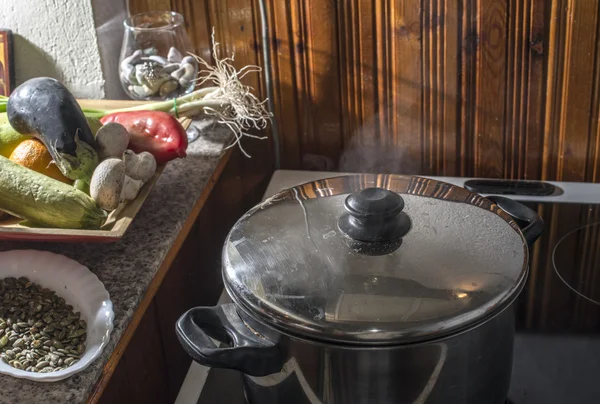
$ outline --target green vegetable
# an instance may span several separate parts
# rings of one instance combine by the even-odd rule
[[[84,193],[71,186],[14,163],[0,155],[0,209],[5,211],[15,216],[23,218],[37,225],[56,228],[79,229],[98,229],[104,224],[107,216],[106,212],[99,208],[93,199]]]
[[[1,121],[2,117],[0,115],[0,156],[9,157],[12,152],[17,146],[21,142],[29,138],[29,136],[22,135],[12,128],[9,123],[2,123]]]

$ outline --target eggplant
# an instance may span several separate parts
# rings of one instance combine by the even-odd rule
[[[62,173],[69,179],[82,181],[88,184],[98,161],[93,134],[82,110],[73,95],[65,86],[55,79],[47,77],[40,77],[31,79],[18,86],[10,96],[7,105],[8,120],[12,127],[21,134],[35,137],[44,143]]]

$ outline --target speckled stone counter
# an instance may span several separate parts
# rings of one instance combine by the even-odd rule
[[[188,147],[188,157],[170,162],[161,176],[125,235],[120,241],[109,244],[75,244],[51,243],[0,242],[0,251],[16,249],[37,249],[63,254],[78,261],[95,273],[104,284],[114,305],[115,322],[109,343],[101,355],[90,367],[68,379],[52,383],[41,383],[0,375],[0,403],[82,403],[86,401],[101,374],[103,368],[132,318],[147,289],[198,199],[224,154],[224,145],[229,142],[230,137],[227,129],[211,129]]]

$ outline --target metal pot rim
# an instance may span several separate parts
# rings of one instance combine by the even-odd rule
[[[253,332],[277,344],[277,338],[274,338],[272,333],[279,334],[303,342],[315,345],[340,348],[352,350],[371,349],[392,349],[402,347],[409,347],[440,343],[452,338],[465,334],[487,323],[511,308],[524,288],[527,282],[523,282],[512,298],[505,301],[504,304],[498,306],[486,316],[478,319],[471,323],[467,323],[462,327],[451,330],[444,334],[437,334],[431,338],[426,338],[404,339],[400,341],[356,341],[344,339],[338,339],[323,337],[313,337],[309,334],[295,333],[294,330],[285,325],[265,321],[265,318],[258,316],[257,313],[245,306],[233,295],[225,283],[225,288],[228,294],[238,311],[238,314],[247,328]],[[259,331],[258,327],[248,324],[248,318],[262,326]],[[265,327],[271,332],[265,332],[264,327]],[[529,271],[527,267],[525,280]]]

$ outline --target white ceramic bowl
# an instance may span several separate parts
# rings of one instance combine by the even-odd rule
[[[100,280],[86,267],[76,261],[61,255],[43,251],[31,250],[13,250],[5,252],[0,252],[0,278],[13,277],[17,278],[22,276],[39,285],[54,291],[77,311],[87,323],[86,351],[77,363],[63,370],[51,373],[38,373],[21,370],[12,367],[0,360],[0,373],[36,381],[51,382],[67,378],[89,366],[100,354],[108,342],[113,326],[114,313],[113,306],[108,293]]]

